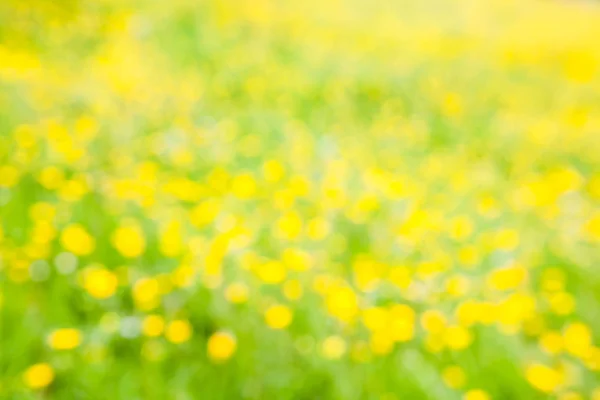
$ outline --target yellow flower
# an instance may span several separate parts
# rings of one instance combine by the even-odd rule
[[[365,363],[371,360],[371,353],[369,349],[368,343],[364,341],[357,341],[352,347],[350,355],[352,361],[359,363]]]
[[[289,185],[289,189],[295,196],[302,197],[306,196],[310,190],[310,186],[311,182],[305,177],[300,175],[297,175],[290,178]]]
[[[83,197],[89,190],[88,184],[83,176],[79,176],[67,181],[60,187],[59,192],[59,197],[64,200],[70,202],[77,201]]]
[[[527,277],[527,271],[522,265],[515,265],[506,267],[492,271],[488,279],[488,285],[493,289],[501,291],[515,289],[525,281]]]
[[[219,363],[230,359],[235,352],[237,347],[237,342],[235,337],[232,333],[224,331],[219,331],[210,336],[207,343],[207,352],[210,359],[215,362]]]
[[[345,322],[349,322],[357,315],[359,310],[358,305],[358,299],[354,291],[349,286],[334,287],[327,295],[326,300],[327,311],[333,316]]]
[[[452,326],[448,327],[444,333],[444,337],[446,345],[451,349],[456,350],[461,350],[467,348],[471,344],[472,340],[472,336],[469,330],[461,326]]]
[[[371,307],[364,310],[362,314],[362,319],[365,326],[368,329],[373,332],[382,330],[387,327],[388,315],[387,311],[381,307]]]
[[[575,310],[576,304],[574,297],[570,294],[565,292],[560,291],[551,295],[549,299],[550,306],[555,313],[559,315],[569,315]]]
[[[542,350],[550,354],[557,354],[561,352],[563,348],[563,338],[559,333],[555,332],[547,332],[542,335],[539,343]]]
[[[458,389],[464,386],[466,382],[466,376],[464,371],[461,367],[457,366],[449,366],[443,370],[442,374],[442,378],[445,384],[449,387],[454,389]]]
[[[186,320],[174,320],[167,326],[166,330],[165,335],[168,340],[173,343],[178,344],[185,342],[189,340],[192,334],[192,328],[190,323]]]
[[[225,298],[230,302],[236,304],[240,304],[246,302],[248,299],[248,288],[246,284],[242,282],[234,282],[227,287],[225,291]]]
[[[284,283],[283,288],[283,292],[286,298],[290,300],[297,300],[302,297],[303,291],[302,283],[301,285],[300,281],[294,279],[295,280],[290,280]]]
[[[52,205],[48,203],[44,202],[37,202],[30,207],[29,212],[29,216],[35,221],[47,221],[49,222],[53,220],[56,214],[56,208]]]
[[[445,340],[444,336],[440,333],[430,333],[425,336],[424,344],[426,349],[433,354],[437,354],[444,350],[445,346]]]
[[[558,400],[582,400],[585,398],[580,394],[576,392],[570,391],[560,395],[558,398]]]
[[[519,232],[513,229],[503,229],[496,234],[495,239],[495,243],[496,247],[502,250],[513,250],[519,245],[520,241],[520,237]]]
[[[312,261],[310,255],[303,251],[297,249],[291,248],[286,248],[283,252],[282,259],[285,264],[289,269],[301,272],[311,268]]]
[[[175,257],[179,255],[182,251],[184,246],[181,231],[181,223],[178,221],[170,221],[165,228],[161,230],[160,239],[160,250],[165,256],[170,257]]]
[[[153,278],[142,278],[135,282],[132,289],[132,294],[137,307],[143,310],[149,310],[157,307],[160,300],[160,286],[158,280]]]
[[[490,400],[490,396],[484,391],[480,389],[472,389],[465,393],[464,397],[463,395],[463,400]]]
[[[284,239],[291,240],[298,238],[302,231],[302,221],[300,217],[297,213],[293,212],[289,212],[282,216],[276,223],[277,231],[278,235]]]
[[[106,269],[99,267],[90,267],[83,272],[83,286],[90,295],[96,298],[103,299],[110,297],[115,293],[118,285],[118,280],[116,275],[112,272]]]
[[[586,223],[585,226],[585,230],[592,240],[596,240],[596,241],[600,240],[600,212],[596,212]]]
[[[538,390],[547,393],[554,392],[563,382],[563,375],[551,368],[542,364],[536,363],[529,366],[526,370],[526,378],[531,385]]]
[[[163,317],[159,315],[149,315],[144,318],[142,325],[142,331],[144,335],[151,337],[155,337],[159,336],[163,333],[165,326],[165,321]]]
[[[402,304],[398,304],[391,307],[389,314],[390,321],[389,322],[389,333],[395,342],[406,342],[412,339],[415,333],[415,320],[416,316],[414,310],[407,305]]]
[[[53,368],[49,364],[45,363],[39,363],[29,367],[24,373],[23,376],[24,381],[27,386],[33,389],[40,389],[46,387],[51,384],[54,379],[55,374]]]
[[[64,172],[56,167],[54,166],[49,166],[42,169],[39,175],[38,180],[46,189],[50,190],[54,190],[58,188],[63,184],[64,180]]]
[[[13,166],[9,165],[0,166],[0,187],[10,187],[14,186],[18,183],[21,174],[18,169]]]
[[[279,161],[275,160],[267,160],[263,165],[263,174],[266,180],[273,183],[277,182],[282,179],[285,174],[285,170],[283,166]]]
[[[563,338],[564,336],[564,346],[567,351],[575,356],[584,357],[588,352],[592,345],[592,337],[591,330],[587,326],[582,323],[573,323],[565,328]]]
[[[335,360],[340,358],[346,353],[347,347],[346,342],[341,336],[334,335],[326,338],[323,342],[321,348],[321,352],[324,358]]]
[[[444,97],[441,106],[442,110],[444,114],[450,117],[456,117],[461,115],[463,111],[463,103],[461,98],[458,94],[454,93],[447,93]]]
[[[388,354],[393,350],[394,346],[394,341],[389,332],[385,331],[381,331],[375,332],[371,335],[370,342],[370,347],[373,353],[379,355],[384,355]]]
[[[284,266],[281,262],[277,261],[269,261],[256,267],[256,273],[259,279],[265,283],[270,284],[277,284],[283,282],[286,276],[286,271]]]
[[[542,277],[542,286],[545,291],[552,292],[557,292],[563,290],[565,285],[565,275],[563,270],[557,267],[549,268],[544,271]]]
[[[499,303],[497,308],[499,321],[506,326],[513,325],[517,325],[534,317],[535,315],[537,305],[536,303],[536,299],[533,295],[524,293],[513,293],[504,299]]]
[[[324,239],[330,232],[331,228],[329,223],[325,219],[321,218],[314,218],[308,222],[307,229],[307,236],[312,240],[316,241]]]
[[[220,210],[219,204],[213,199],[209,199],[200,204],[193,209],[190,213],[190,220],[196,227],[200,228],[214,221]]]
[[[479,261],[480,257],[477,248],[473,246],[466,246],[459,249],[458,254],[458,261],[466,267],[471,268],[475,266]]]
[[[288,306],[282,305],[274,305],[269,307],[265,313],[265,320],[268,326],[273,329],[283,329],[290,325],[291,321],[292,323],[293,316],[292,312]]]
[[[49,335],[48,340],[49,345],[54,349],[59,350],[70,350],[75,348],[79,346],[82,340],[81,334],[79,330],[73,328],[57,329]]]
[[[406,289],[410,286],[411,282],[411,273],[409,268],[405,266],[398,266],[390,269],[388,276],[388,280],[393,284],[402,289]]]
[[[74,254],[80,256],[88,255],[94,251],[95,245],[95,239],[87,233],[84,227],[79,224],[71,224],[62,231],[61,238],[61,244],[65,249]]]
[[[353,265],[354,279],[359,289],[367,292],[373,290],[384,276],[386,270],[385,266],[372,260],[359,258],[355,261]]]
[[[124,257],[133,258],[140,256],[145,250],[145,239],[141,230],[138,226],[133,224],[121,226],[113,233],[112,240],[113,245]]]
[[[463,296],[467,293],[469,289],[470,283],[469,279],[463,276],[459,275],[457,276],[453,276],[447,279],[445,283],[446,291],[448,294],[454,297],[459,297]]]
[[[427,331],[433,333],[439,333],[443,331],[446,326],[446,318],[440,311],[434,310],[426,310],[422,315],[420,320],[422,328]]]
[[[256,193],[257,189],[256,180],[252,175],[248,173],[244,173],[235,177],[231,183],[232,187],[231,188],[232,192],[237,198],[242,199],[249,199],[253,197]]]
[[[462,216],[456,218],[452,220],[449,230],[450,236],[455,240],[462,240],[466,238],[472,234],[473,230],[473,225],[470,219],[466,216]]]

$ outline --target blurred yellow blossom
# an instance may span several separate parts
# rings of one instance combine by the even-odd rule
[[[163,333],[165,326],[165,321],[163,317],[159,315],[154,314],[146,316],[143,320],[142,327],[142,331],[144,335],[151,337],[155,337],[159,336]]]
[[[104,299],[112,296],[116,291],[118,284],[117,276],[113,272],[101,267],[90,267],[83,271],[83,285],[87,292],[92,296],[100,299]]]
[[[231,358],[235,352],[237,347],[237,342],[235,337],[232,333],[224,331],[218,331],[210,336],[207,343],[207,351],[209,358],[213,361],[218,363],[223,362]]]
[[[464,371],[461,367],[457,366],[449,366],[442,371],[442,377],[445,384],[449,387],[454,389],[458,389],[464,386],[466,382],[466,376]]]
[[[171,342],[177,344],[183,343],[188,341],[192,335],[192,328],[190,323],[186,320],[174,320],[169,323],[166,328],[165,333],[165,337]]]
[[[324,358],[331,359],[339,359],[345,354],[347,346],[345,341],[342,337],[338,336],[330,336],[325,339],[322,343],[321,352]]]
[[[76,255],[81,256],[88,255],[94,251],[95,245],[95,240],[85,229],[81,224],[71,224],[64,229],[61,234],[61,243],[64,248]]]
[[[242,282],[234,282],[227,286],[225,291],[225,295],[226,299],[232,303],[238,304],[246,302],[248,300],[249,292],[247,285]]]
[[[464,397],[463,395],[463,400],[490,400],[491,398],[486,392],[480,389],[472,389],[465,393]]]
[[[290,325],[291,321],[292,323],[293,314],[289,307],[279,304],[278,305],[274,305],[268,308],[265,313],[265,320],[268,326],[274,329],[283,329]]]
[[[142,230],[136,225],[132,224],[132,225],[119,226],[112,236],[112,242],[114,247],[124,256],[130,258],[134,258],[139,256],[144,252],[146,245],[145,239]]]
[[[77,329],[73,328],[65,328],[53,331],[48,337],[48,343],[53,349],[60,350],[69,350],[73,349],[77,347],[81,344],[82,338],[81,332]]]
[[[543,392],[548,393],[554,392],[563,382],[563,376],[555,370],[543,364],[536,363],[527,367],[526,373],[526,377],[529,383],[535,388]]]
[[[27,386],[33,389],[40,389],[45,387],[49,385],[53,382],[55,375],[53,368],[49,364],[45,363],[39,363],[29,367],[24,373],[23,378]]]

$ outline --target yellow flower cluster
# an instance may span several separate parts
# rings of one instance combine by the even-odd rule
[[[107,398],[167,397],[280,398],[460,398],[467,400],[517,398],[600,399],[600,326],[597,322],[600,248],[600,7],[561,1],[459,1],[387,2],[252,1],[90,2],[74,0],[63,7],[7,0],[0,8],[0,275],[0,311],[10,327],[0,343],[25,360],[0,361],[0,369],[19,378],[0,378],[0,398],[19,398],[23,391],[42,391],[41,397],[69,398],[96,384],[105,387]],[[100,379],[96,372],[107,371],[119,384]]]

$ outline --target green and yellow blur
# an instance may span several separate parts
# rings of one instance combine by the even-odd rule
[[[500,400],[517,399],[600,400],[600,4],[592,1],[389,0],[97,0],[1,0],[0,5],[0,399],[249,399]]]

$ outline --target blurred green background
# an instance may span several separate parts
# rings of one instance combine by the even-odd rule
[[[600,9],[595,3],[551,1],[273,1],[261,0],[1,1],[0,13],[0,399],[543,399],[600,400],[600,45]]]

